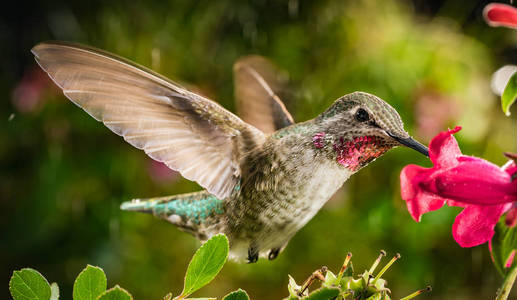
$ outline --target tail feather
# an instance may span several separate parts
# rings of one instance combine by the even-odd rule
[[[154,215],[154,210],[159,206],[167,203],[172,201],[179,200],[182,195],[173,195],[169,196],[141,199],[139,198],[124,202],[120,206],[121,210],[129,211],[133,211],[147,213],[153,213]]]
[[[122,203],[120,207],[122,210],[149,213],[166,220],[176,225],[183,230],[191,233],[203,240],[212,233],[207,230],[215,228],[220,219],[218,216],[224,213],[223,201],[205,191],[193,193],[144,199],[136,199]]]

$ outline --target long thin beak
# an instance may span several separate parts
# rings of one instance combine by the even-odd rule
[[[427,147],[410,137],[406,138],[402,138],[395,135],[389,132],[386,132],[388,135],[403,145],[413,149],[425,155],[425,156],[429,156],[429,151]]]

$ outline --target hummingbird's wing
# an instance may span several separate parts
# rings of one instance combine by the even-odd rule
[[[219,198],[224,199],[233,191],[240,177],[240,169],[239,165],[240,153],[263,142],[264,134],[254,127],[244,122],[218,104],[204,97],[189,91],[169,80],[145,68],[119,57],[94,48],[58,42],[37,44],[32,50],[38,63],[61,89],[68,98],[110,129],[135,147],[142,149],[153,159],[163,162],[172,169],[179,171],[186,178],[195,181]]]
[[[294,124],[294,120],[277,94],[285,83],[280,76],[280,73],[274,65],[266,59],[260,56],[253,55],[244,57],[238,60],[234,65],[234,74],[235,96],[237,101],[238,113],[244,120],[266,133],[270,133],[287,126]]]

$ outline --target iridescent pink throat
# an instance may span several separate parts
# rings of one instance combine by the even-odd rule
[[[380,156],[389,150],[389,146],[384,143],[384,141],[375,136],[363,136],[361,137],[357,137],[352,140],[345,141],[343,137],[340,138],[338,142],[333,143],[333,148],[336,153],[336,158],[337,162],[352,171],[356,171],[376,158]],[[313,136],[313,143],[316,148],[323,148],[325,145],[325,137],[326,135],[323,131]]]

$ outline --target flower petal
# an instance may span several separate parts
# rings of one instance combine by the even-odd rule
[[[458,158],[458,165],[442,172],[436,172],[433,178],[434,180],[426,185],[425,189],[436,194],[441,197],[470,204],[485,205],[492,205],[517,201],[517,182],[512,183],[509,174],[490,162],[478,158],[462,156]]]
[[[457,243],[462,247],[473,247],[484,243],[490,240],[494,234],[494,228],[500,217],[508,207],[508,205],[503,204],[501,205],[486,206],[470,205],[468,206],[457,216],[453,225],[453,236]]]
[[[500,26],[512,28],[517,28],[517,9],[512,6],[504,4],[496,3],[491,3],[486,6],[483,11],[483,15],[488,25],[496,27]]]
[[[427,212],[437,210],[443,206],[445,199],[427,192],[421,188],[421,183],[429,179],[433,172],[433,169],[429,169],[414,165],[407,165],[401,172],[400,178],[401,184],[401,193],[402,199],[406,201],[407,207],[409,212],[415,221],[420,222],[421,215]]]
[[[456,166],[457,162],[456,158],[462,154],[460,149],[456,140],[452,135],[462,129],[459,125],[454,128],[445,132],[441,132],[431,140],[429,147],[429,156],[431,160],[435,165],[435,168],[444,168]]]

